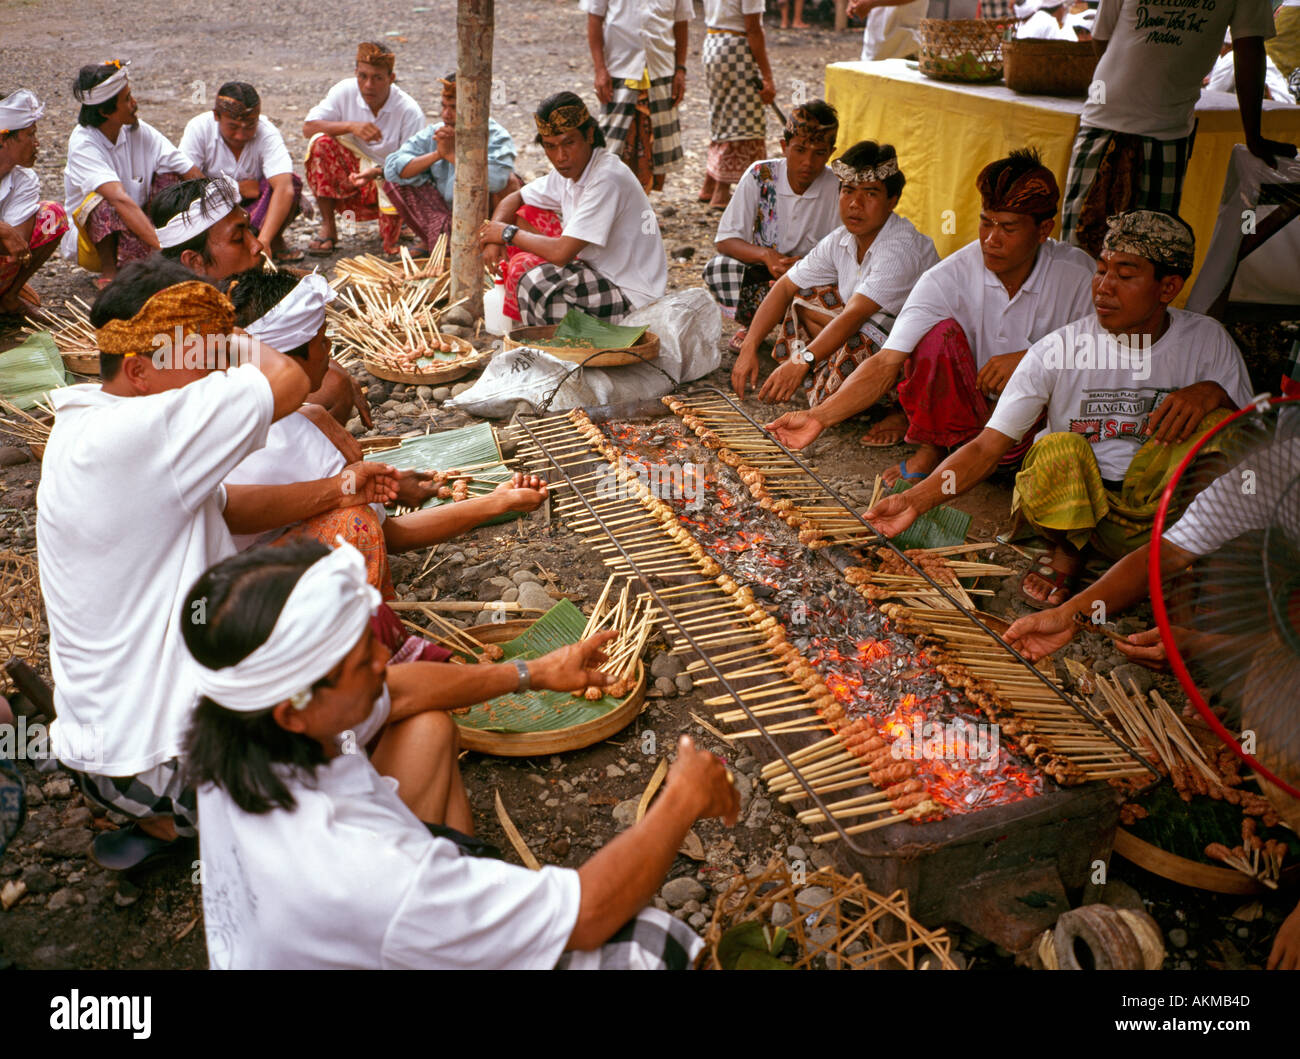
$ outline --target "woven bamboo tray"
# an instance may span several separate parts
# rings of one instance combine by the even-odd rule
[[[552,337],[559,325],[540,325],[513,329],[503,340],[503,348],[507,350],[522,347],[535,348],[559,359],[592,367],[612,367],[644,362],[657,358],[660,344],[658,336],[648,330],[637,344],[623,349],[602,350],[595,347],[555,346],[548,345],[546,340]]]
[[[1266,887],[1241,872],[1228,868],[1191,860],[1163,849],[1136,836],[1121,827],[1116,830],[1113,850],[1132,863],[1158,876],[1183,885],[1217,893],[1236,895],[1258,895],[1272,892]],[[1294,886],[1300,879],[1300,864],[1293,864],[1282,869],[1279,884],[1280,889]]]
[[[61,356],[67,369],[76,374],[86,376],[98,376],[100,372],[100,363],[98,353],[70,353],[62,352]]]
[[[1092,82],[1098,60],[1090,41],[1059,41],[1027,39],[1003,42],[1004,77],[1007,86],[1018,93],[1070,97],[1085,97]]]
[[[490,731],[459,725],[460,741],[463,748],[495,756],[522,757],[559,753],[584,748],[606,739],[628,725],[638,714],[645,699],[647,679],[644,663],[638,660],[635,687],[615,708],[595,719],[565,728],[548,731],[513,733]],[[522,634],[533,624],[533,619],[516,619],[506,622],[473,627],[465,631],[481,643],[504,643]]]
[[[919,24],[919,70],[925,76],[936,80],[971,83],[985,83],[999,80],[1003,73],[1002,49],[1004,32],[1016,20],[1004,19],[922,19]]]
[[[411,385],[437,385],[458,380],[482,366],[486,355],[468,356],[477,353],[472,343],[462,338],[446,335],[444,339],[455,347],[457,353],[466,359],[450,363],[445,367],[434,366],[427,369],[404,371],[378,362],[363,356],[363,365],[370,374],[383,380]]]

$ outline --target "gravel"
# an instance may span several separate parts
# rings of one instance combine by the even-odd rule
[[[693,900],[699,902],[704,900],[707,896],[707,891],[704,886],[695,879],[689,876],[682,876],[666,883],[661,889],[660,894],[670,907],[676,909],[682,908],[689,901]]]

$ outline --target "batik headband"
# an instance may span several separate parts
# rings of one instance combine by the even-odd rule
[[[1108,230],[1103,243],[1103,251],[1130,253],[1162,266],[1178,271],[1190,270],[1194,261],[1195,244],[1193,234],[1179,219],[1166,213],[1144,210],[1136,210],[1109,217],[1107,221]]]
[[[316,271],[301,279],[297,286],[261,317],[247,325],[245,330],[266,345],[278,351],[287,352],[307,343],[317,335],[325,320],[325,308],[336,297],[336,293],[324,277]]]
[[[167,249],[182,245],[206,231],[229,214],[240,202],[238,185],[228,174],[220,174],[207,181],[202,196],[184,210],[174,216],[157,230],[160,248]]]
[[[96,330],[97,346],[102,353],[121,356],[157,350],[159,346],[159,336],[166,336],[170,341],[178,329],[187,337],[193,334],[204,336],[229,334],[234,324],[235,312],[231,302],[209,283],[195,279],[163,289],[152,296],[135,316],[128,320],[112,320]]]
[[[449,96],[453,98],[456,96],[456,81],[452,79],[439,78],[442,87],[441,94],[445,97]]]
[[[31,91],[21,88],[0,101],[0,135],[23,130],[36,123],[43,115],[45,107]]]
[[[336,548],[310,566],[299,579],[285,603],[267,640],[239,663],[213,670],[191,659],[198,692],[227,709],[239,712],[258,712],[288,699],[297,710],[310,704],[313,685],[327,675],[356,645],[381,599],[377,590],[367,582],[365,562],[358,551],[340,538]]]
[[[214,110],[218,113],[238,121],[246,118],[260,107],[260,101],[251,105],[232,97],[218,94],[214,103]]]
[[[78,102],[84,105],[94,106],[108,101],[114,98],[127,86],[128,80],[126,67],[130,65],[130,61],[110,60],[101,65],[115,67],[115,72],[105,80],[84,91],[74,88],[73,93]]]
[[[395,56],[393,52],[385,50],[380,46],[372,42],[364,42],[358,45],[356,56],[356,63],[370,65],[382,68],[391,74],[394,70]]]
[[[1054,174],[1041,164],[1016,177],[1011,167],[994,168],[998,163],[992,163],[982,170],[977,178],[977,189],[981,195],[982,207],[986,211],[1019,213],[1037,217],[1051,216],[1057,212],[1059,201],[1059,189]]]
[[[832,161],[830,168],[842,185],[854,186],[876,182],[884,182],[888,177],[901,173],[895,156],[879,162],[875,167],[855,168],[840,160]]]
[[[838,133],[838,122],[823,124],[809,117],[804,109],[794,109],[788,117],[785,132],[785,139],[790,140],[798,138],[807,140],[815,144],[821,144],[833,149]]]
[[[560,106],[551,111],[550,115],[545,118],[535,114],[535,120],[539,136],[555,136],[570,130],[580,129],[593,119],[584,103],[579,103]]]

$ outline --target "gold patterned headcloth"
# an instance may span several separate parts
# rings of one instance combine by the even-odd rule
[[[1054,174],[1047,167],[1040,165],[1023,172],[1017,177],[1013,168],[1000,160],[985,167],[977,177],[977,189],[981,197],[983,210],[1016,213],[1039,217],[1053,216],[1057,212],[1059,201],[1059,188]]]
[[[566,131],[579,129],[592,119],[589,111],[583,103],[558,106],[545,118],[535,114],[535,121],[540,136],[556,136]]]
[[[830,164],[830,168],[842,185],[854,186],[876,182],[883,182],[889,177],[900,173],[896,156],[879,161],[874,167],[855,168],[837,159]]]
[[[838,121],[827,123],[821,123],[809,115],[805,107],[800,106],[793,109],[788,117],[785,132],[785,140],[804,139],[815,145],[820,145],[833,150],[838,134]]]
[[[450,98],[454,100],[456,96],[456,81],[454,77],[450,79],[444,78],[439,78],[442,87],[441,94],[443,98]]]
[[[394,70],[395,57],[394,53],[373,42],[363,42],[357,47],[356,63],[362,63],[382,68],[391,74]]]
[[[235,311],[230,301],[209,283],[194,280],[163,289],[152,296],[131,320],[112,320],[96,330],[96,339],[99,350],[106,354],[123,356],[139,353],[151,353],[159,347],[159,336],[173,342],[177,327],[187,337],[192,334],[207,335],[228,335],[234,325]]]
[[[1175,216],[1157,211],[1136,210],[1108,217],[1107,222],[1108,230],[1103,243],[1103,251],[1128,253],[1150,260],[1153,264],[1177,271],[1190,271],[1193,265],[1195,248],[1194,237],[1188,226]]]
[[[218,94],[214,103],[214,110],[218,113],[237,121],[244,120],[261,106],[259,102],[250,106],[239,100],[232,97]]]

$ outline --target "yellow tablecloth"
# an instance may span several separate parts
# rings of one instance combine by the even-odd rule
[[[980,202],[973,183],[982,166],[1018,147],[1036,146],[1064,189],[1070,154],[1084,100],[1022,95],[1002,86],[951,84],[927,79],[901,59],[869,63],[851,61],[826,67],[826,96],[841,116],[837,152],[865,138],[894,144],[907,182],[897,210],[933,239],[942,257],[977,237]],[[1244,139],[1235,95],[1204,91],[1196,110],[1198,125],[1179,211],[1196,233],[1198,269],[1212,234],[1232,147]],[[1269,102],[1264,103],[1262,134],[1271,139],[1300,143],[1300,107]]]

